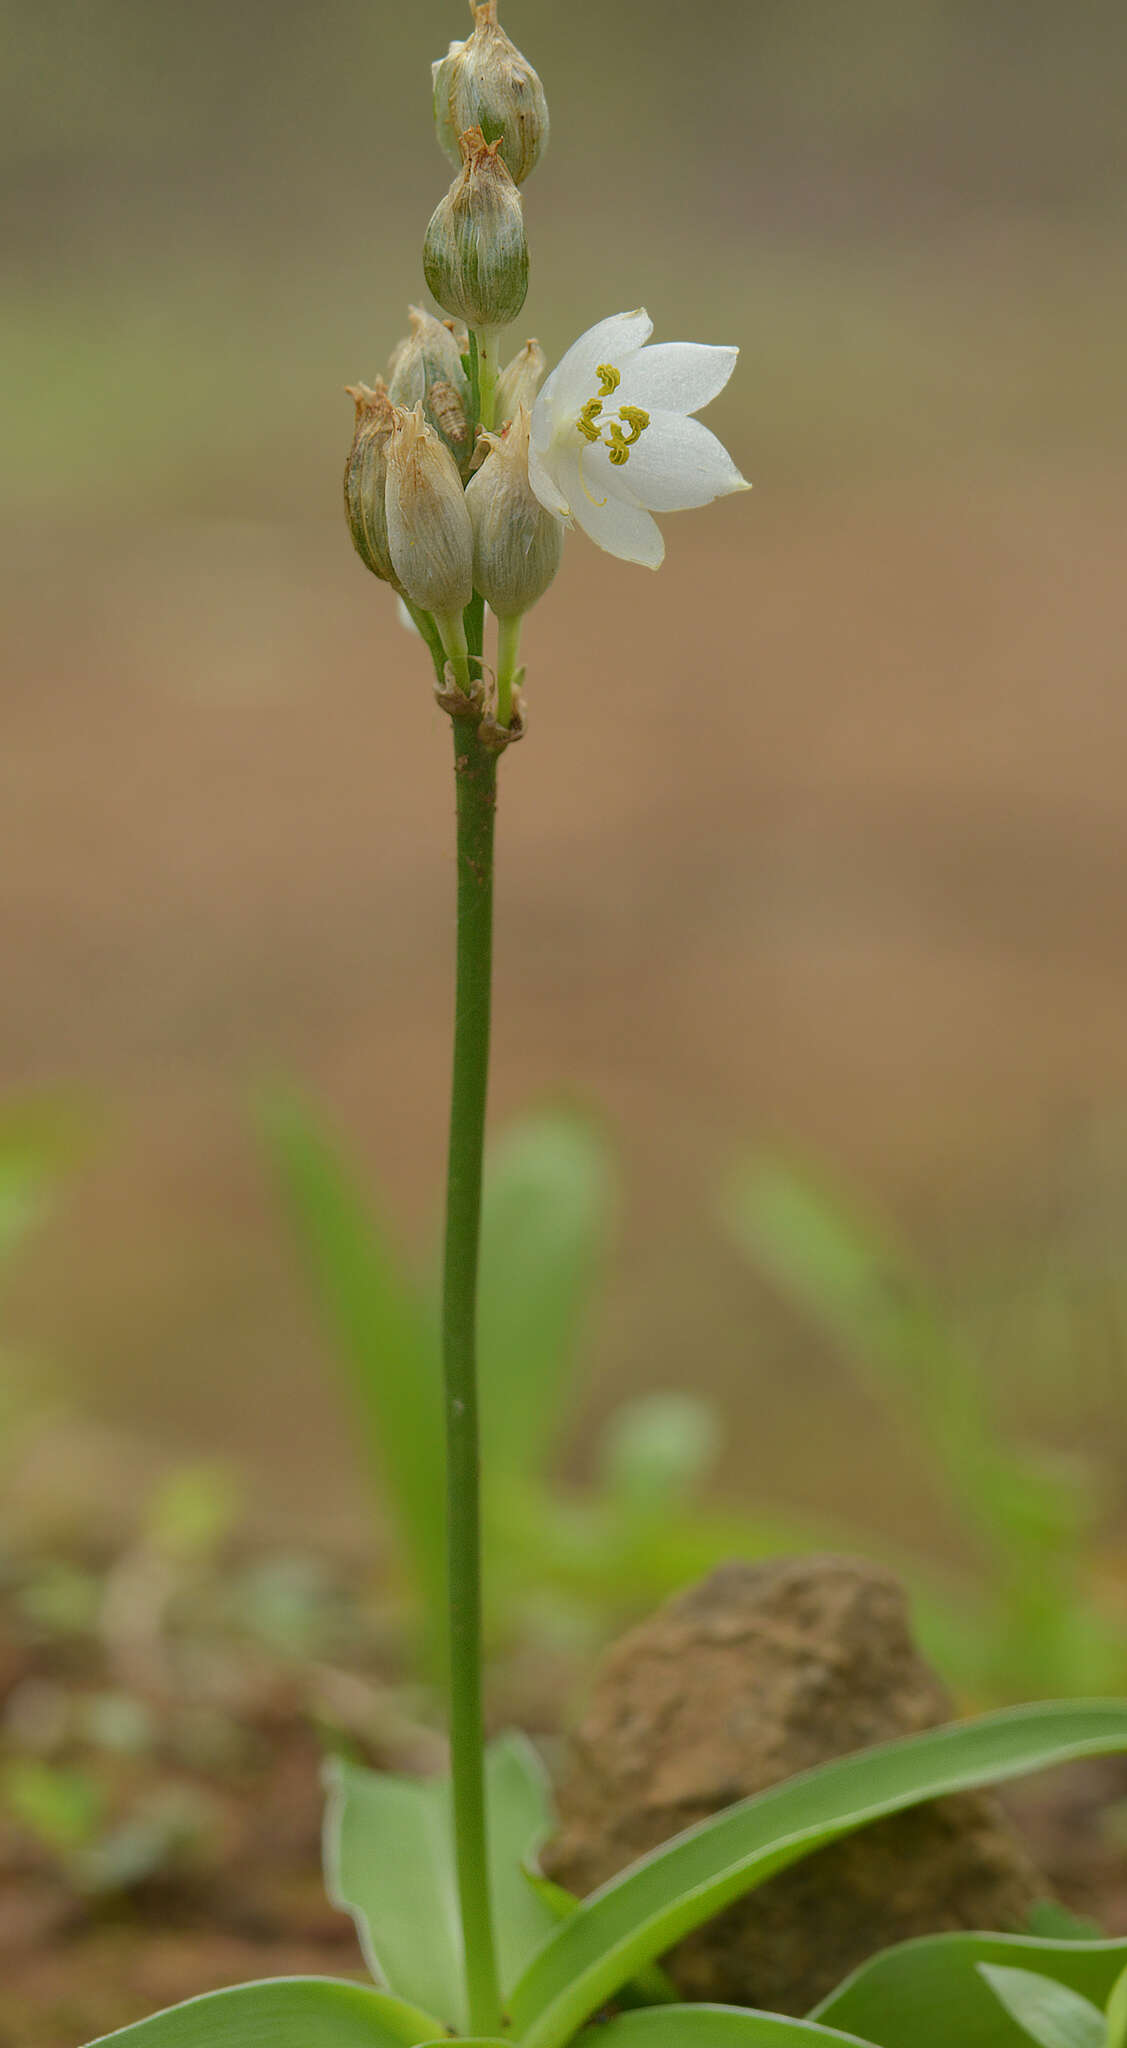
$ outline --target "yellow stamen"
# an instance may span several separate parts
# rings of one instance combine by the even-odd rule
[[[640,407],[625,405],[619,409],[619,418],[627,423],[631,430],[627,437],[627,444],[632,445],[640,438],[641,434],[650,423],[650,415]]]
[[[623,405],[617,414],[605,419],[599,419],[603,412],[603,399],[612,395],[621,383],[621,373],[614,365],[604,364],[597,367],[600,384],[599,395],[590,398],[582,407],[575,422],[581,436],[592,445],[601,444],[606,447],[609,461],[618,468],[627,462],[631,448],[650,424],[650,414],[640,407]]]

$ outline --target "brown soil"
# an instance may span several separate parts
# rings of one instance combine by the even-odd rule
[[[28,1620],[28,1567],[14,1569],[0,1620],[0,1769],[10,1808],[0,1822],[0,2048],[68,2048],[184,1997],[249,1978],[306,1971],[362,1976],[363,1966],[350,1923],[326,1905],[319,1877],[320,1765],[326,1739],[392,1768],[434,1768],[442,1750],[433,1733],[411,1716],[412,1691],[396,1681],[387,1623],[362,1576],[338,1566],[320,1588],[320,1612],[335,1617],[316,1654],[286,1655],[222,1621],[221,1587],[194,1575],[174,1593],[168,1631],[160,1638],[45,1628]],[[1035,1857],[1067,1904],[1127,1933],[1127,1858],[1105,1818],[1127,1799],[1127,1767],[1110,1762],[1056,1774],[1018,1789],[1011,1802]],[[141,1877],[91,1891],[75,1853],[51,1849],[10,1811],[12,1762],[46,1754],[54,1769],[93,1776],[105,1794],[107,1836],[175,1795],[189,1805],[192,1824]],[[151,1734],[140,1749],[116,1750],[90,1736],[89,1707],[106,1696],[140,1702],[151,1714]],[[522,1719],[553,1749],[554,1734],[539,1679],[533,1689],[519,1657],[495,1674],[495,1693],[507,1719]]]

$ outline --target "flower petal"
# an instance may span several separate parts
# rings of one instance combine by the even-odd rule
[[[695,413],[719,394],[730,378],[739,353],[738,348],[679,342],[651,345],[641,350],[624,371],[622,387],[615,395],[615,402],[670,410],[686,414]]]
[[[596,367],[603,362],[612,362],[622,370],[623,359],[642,348],[652,330],[652,323],[644,308],[607,317],[582,335],[565,354],[543,385],[533,410],[533,442],[543,451],[551,437],[551,421],[569,412],[576,412],[597,391]]]
[[[599,451],[585,448],[581,456],[568,451],[560,465],[560,483],[569,497],[574,520],[600,548],[622,559],[656,569],[664,558],[664,544],[659,528],[646,510],[618,491],[607,487],[591,457]],[[617,474],[604,464],[603,468],[617,481]]]
[[[546,510],[571,524],[571,507],[551,471],[547,467],[543,456],[534,443],[530,442],[528,457],[528,469],[529,483],[534,494]]]
[[[629,460],[620,470],[621,488],[650,511],[667,512],[703,506],[716,498],[749,487],[718,438],[697,420],[672,411],[652,411],[649,424],[630,451]]]

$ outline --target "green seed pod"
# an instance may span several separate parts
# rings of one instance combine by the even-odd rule
[[[546,358],[537,340],[531,338],[512,360],[508,363],[498,379],[495,396],[495,420],[499,428],[513,418],[519,405],[523,404],[531,411],[546,365]]]
[[[409,307],[411,333],[394,351],[389,368],[388,396],[393,404],[412,409],[421,399],[426,419],[448,447],[464,477],[468,472],[472,451],[468,422],[469,384],[461,359],[467,344],[454,333],[453,328],[422,309]]]
[[[446,57],[432,64],[436,131],[440,145],[454,164],[460,163],[459,138],[466,130],[478,126],[489,140],[499,140],[501,155],[515,182],[520,185],[535,166],[548,141],[549,123],[547,104],[540,78],[498,24],[496,0],[472,6],[476,27],[466,42],[452,42]]]
[[[473,581],[498,618],[517,617],[537,602],[552,582],[562,558],[563,524],[540,504],[530,488],[528,469],[530,418],[528,408],[522,404],[504,434],[486,433],[480,437],[492,451],[466,487],[465,497],[473,532]]]
[[[346,515],[353,543],[359,556],[376,576],[387,582],[402,594],[402,586],[395,572],[389,552],[386,513],[387,450],[393,427],[392,411],[385,382],[379,377],[373,389],[361,384],[346,389],[355,402],[355,431],[344,474],[344,494]]]
[[[423,265],[428,286],[441,307],[474,328],[496,329],[515,321],[523,305],[528,286],[528,255],[520,196],[495,144],[486,143],[480,129],[471,128],[461,136],[462,171],[431,217],[424,240]]]
[[[463,488],[455,463],[435,431],[425,421],[421,400],[412,411],[391,407],[391,432],[386,455],[386,516],[388,553],[404,593],[414,604],[440,618],[462,613],[472,594],[473,536]]]

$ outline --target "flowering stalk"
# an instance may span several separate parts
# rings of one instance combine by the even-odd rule
[[[513,691],[519,668],[519,649],[522,615],[518,614],[498,621],[497,696],[497,723],[504,728],[508,728],[512,719]]]
[[[736,351],[676,343],[647,348],[651,325],[643,309],[602,320],[575,343],[540,389],[545,357],[532,340],[501,368],[501,334],[523,307],[529,276],[521,187],[547,144],[548,115],[540,80],[497,23],[497,0],[472,0],[474,31],[433,68],[436,133],[459,173],[431,216],[423,242],[423,273],[446,321],[416,307],[383,381],[354,388],[358,422],[344,480],[353,543],[369,569],[394,588],[434,659],[438,701],[453,726],[457,830],[456,993],[447,1185],[442,1330],[446,1450],[450,1738],[455,1860],[470,2033],[495,2038],[504,2026],[489,1874],[482,1691],[480,1501],[476,1326],[482,1178],[490,1031],[494,824],[498,754],[524,731],[519,644],[524,614],[545,594],[559,567],[565,527],[578,524],[609,553],[656,568],[664,546],[652,513],[703,504],[744,484],[726,451],[693,415],[727,383]],[[485,605],[497,622],[496,674],[491,684],[483,660]]]
[[[453,718],[457,828],[457,939],[454,1050],[449,1137],[442,1327],[446,1417],[448,1577],[450,1644],[450,1728],[456,1860],[472,2033],[497,2036],[502,2020],[488,1871],[483,1764],[484,1743],[481,1662],[480,1507],[476,1337],[476,1311],[482,1175],[490,1029],[494,831],[497,755],[486,751],[474,720]]]

